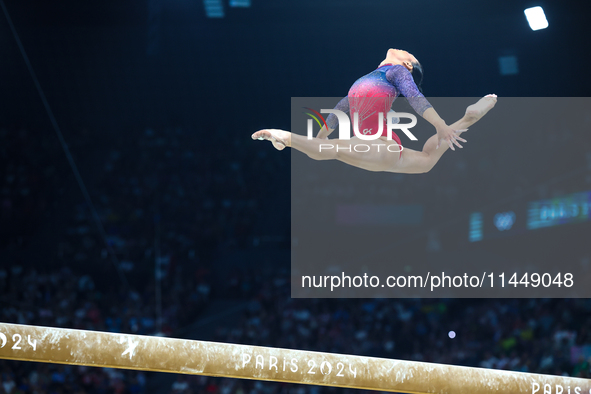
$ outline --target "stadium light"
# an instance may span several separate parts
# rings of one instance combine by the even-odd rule
[[[224,16],[224,11],[223,7],[222,2],[221,0],[204,0],[204,4],[205,8],[206,16],[210,18],[223,18]]]
[[[538,30],[547,28],[549,24],[546,18],[543,8],[539,6],[535,6],[537,7],[532,7],[524,10],[524,12],[531,29],[535,31]]]

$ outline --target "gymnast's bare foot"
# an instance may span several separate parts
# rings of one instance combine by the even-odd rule
[[[286,146],[289,147],[291,146],[291,134],[290,132],[278,129],[266,129],[255,132],[252,136],[252,139],[265,140],[271,141],[274,147],[278,150],[283,150]]]
[[[494,107],[497,101],[497,96],[494,94],[489,94],[482,98],[476,103],[467,107],[466,112],[465,119],[472,123],[474,123],[481,119],[488,111]]]

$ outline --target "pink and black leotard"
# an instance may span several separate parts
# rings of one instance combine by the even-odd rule
[[[375,135],[379,130],[379,112],[384,113],[384,120],[382,136],[387,138],[386,115],[391,109],[394,100],[401,94],[406,97],[417,114],[422,115],[431,105],[417,87],[410,72],[402,65],[385,64],[372,72],[358,79],[351,87],[347,96],[338,103],[335,109],[351,113],[359,113],[359,131],[366,135]],[[332,129],[336,128],[338,120],[334,114],[330,114],[327,119],[327,126]],[[392,131],[392,139],[402,146],[401,141],[398,135]],[[351,116],[352,123],[354,118]]]

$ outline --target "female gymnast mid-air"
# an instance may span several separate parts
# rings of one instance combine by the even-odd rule
[[[448,126],[420,91],[415,80],[420,87],[422,76],[422,66],[413,55],[403,50],[389,49],[386,57],[374,71],[358,79],[351,87],[347,96],[338,103],[335,109],[352,114],[359,113],[358,130],[363,130],[363,134],[376,134],[381,128],[382,134],[379,138],[385,147],[381,149],[371,149],[366,152],[360,152],[350,148],[356,144],[363,144],[367,142],[355,136],[348,140],[338,139],[329,140],[336,149],[321,149],[321,144],[326,144],[328,136],[336,129],[338,120],[334,114],[330,114],[316,137],[309,139],[305,136],[278,129],[266,129],[255,132],[251,138],[271,141],[276,149],[281,150],[290,147],[306,154],[311,158],[317,160],[338,160],[350,165],[371,171],[380,171],[411,174],[429,172],[448,148],[455,150],[454,145],[461,148],[460,142],[467,142],[459,136],[485,115],[496,103],[497,95],[489,94],[467,108],[464,116],[456,122]],[[387,128],[384,120],[385,116],[378,117],[379,112],[385,114],[391,110],[392,103],[399,94],[404,95],[416,112],[435,127],[436,133],[427,140],[421,152],[402,147],[400,138],[393,131],[391,138],[387,138]]]

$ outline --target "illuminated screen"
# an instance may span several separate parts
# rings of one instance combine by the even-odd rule
[[[549,227],[562,224],[588,221],[591,217],[591,191],[586,191],[552,199],[535,201],[528,204],[527,229],[535,229]]]

